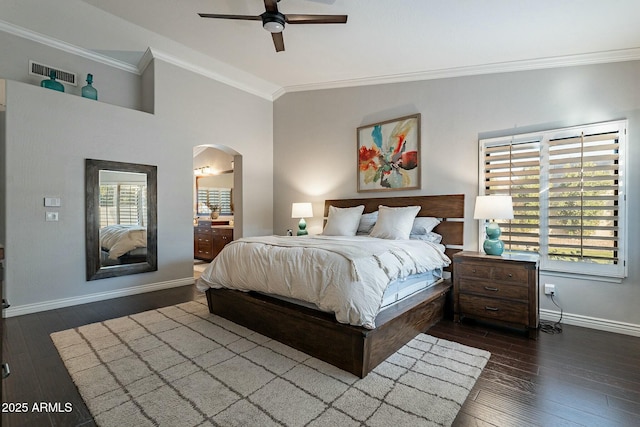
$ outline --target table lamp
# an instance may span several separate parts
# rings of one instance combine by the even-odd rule
[[[297,233],[298,236],[307,235],[306,224],[305,217],[313,217],[312,204],[307,202],[301,203],[292,203],[292,211],[291,218],[301,218],[298,225],[299,227]]]
[[[491,220],[486,227],[486,233],[487,237],[483,244],[483,248],[486,254],[491,255],[501,255],[504,250],[504,242],[499,239],[501,232],[499,225],[494,221],[497,219],[513,219],[514,217],[512,197],[501,195],[490,195],[488,196],[477,196],[476,199],[474,214],[474,219]]]

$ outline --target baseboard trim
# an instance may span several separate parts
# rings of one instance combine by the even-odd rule
[[[67,298],[17,306],[12,306],[7,309],[3,310],[3,317],[7,318],[61,308],[88,303],[144,293],[188,285],[195,283],[194,277],[185,278],[148,284],[112,291],[85,295],[77,297]]]
[[[640,337],[640,325],[592,317],[568,313],[562,313],[562,323],[565,324],[600,330],[633,336]],[[560,319],[560,312],[551,310],[541,309],[540,312],[540,318],[547,321],[556,322]]]

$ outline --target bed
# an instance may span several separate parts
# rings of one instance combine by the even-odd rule
[[[99,232],[101,263],[102,266],[110,266],[146,262],[147,258],[147,231],[145,227],[134,225],[126,225],[116,224],[103,227]]]
[[[260,292],[207,287],[199,280],[198,287],[206,292],[209,310],[213,313],[258,332],[352,373],[362,377],[418,334],[426,330],[443,317],[446,294],[452,286],[448,279],[420,290],[374,314],[373,323],[366,321],[362,324],[349,324],[344,319],[336,320],[337,313],[322,311],[308,305]],[[325,205],[325,217],[330,216],[331,209],[364,206],[362,213],[369,214],[378,211],[379,204],[391,208],[397,207],[418,206],[417,217],[434,217],[442,220],[432,231],[442,236],[444,251],[449,258],[463,246],[464,194],[435,196],[326,200]],[[301,241],[305,238],[292,238]],[[444,269],[450,271],[450,265]]]

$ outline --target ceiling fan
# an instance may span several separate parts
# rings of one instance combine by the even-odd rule
[[[325,15],[303,14],[284,14],[278,11],[277,3],[281,0],[264,0],[265,8],[265,12],[260,15],[255,16],[247,15],[233,15],[219,14],[199,13],[199,17],[208,18],[233,19],[240,20],[261,20],[263,24],[263,28],[271,33],[276,52],[284,51],[285,50],[282,32],[286,24],[338,24],[347,22],[347,15]]]

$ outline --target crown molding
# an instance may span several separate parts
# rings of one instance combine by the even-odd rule
[[[153,59],[158,59],[233,87],[268,100],[274,101],[273,92],[268,90],[261,90],[236,80],[232,79],[209,68],[197,65],[156,49],[148,48],[139,62],[136,66],[57,39],[4,21],[0,19],[0,30],[13,35],[26,39],[81,57],[138,75],[140,76]]]
[[[640,60],[640,48],[624,49],[558,57],[542,58],[529,60],[513,61],[465,67],[457,67],[419,72],[361,78],[297,85],[287,86],[274,94],[274,99],[286,93],[293,92],[363,86],[427,80],[478,75],[514,72],[597,64]]]
[[[252,94],[270,101],[274,100],[272,92],[257,89],[254,87],[228,77],[205,67],[197,65],[191,62],[185,61],[172,55],[154,48],[149,48],[143,57],[143,61],[149,60],[148,52],[153,59],[158,59],[186,70],[199,74],[203,76],[220,82],[248,93]],[[148,66],[148,61],[144,66]]]
[[[280,87],[275,90],[248,84],[215,71],[211,68],[195,64],[154,48],[148,48],[137,66],[127,63],[13,24],[0,19],[0,30],[30,40],[119,69],[139,75],[143,72],[153,59],[158,59],[270,101],[274,101],[286,93],[317,90],[376,85],[469,76],[556,68],[640,60],[640,47],[575,55],[496,63],[464,67],[456,67],[418,72],[331,81]]]
[[[138,67],[95,52],[51,37],[10,23],[0,19],[0,31],[8,33],[26,39],[63,51],[119,69],[128,72],[140,75]]]

